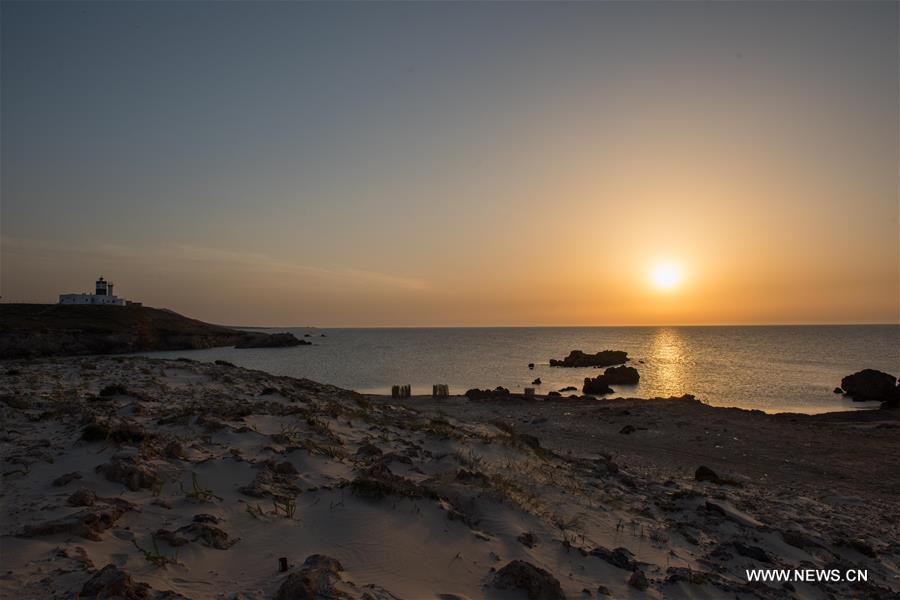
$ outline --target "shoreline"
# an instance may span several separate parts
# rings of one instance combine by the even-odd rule
[[[307,577],[351,598],[525,598],[525,592],[507,587],[521,580],[553,592],[549,597],[760,598],[891,597],[900,591],[895,569],[900,559],[900,515],[893,492],[900,484],[898,411],[856,411],[815,416],[783,415],[714,407],[687,400],[469,400],[464,397],[395,399],[224,364],[116,356],[2,361],[0,410],[7,425],[3,441],[3,595],[88,596],[111,577],[128,588],[156,598],[272,598]],[[765,584],[746,581],[746,568],[832,568],[868,569],[869,582]],[[697,480],[699,466],[709,467],[716,477]],[[279,557],[287,558],[288,571],[279,572]]]

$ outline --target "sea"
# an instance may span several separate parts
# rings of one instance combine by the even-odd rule
[[[599,375],[600,369],[549,367],[550,358],[564,358],[573,348],[591,353],[606,349],[626,351],[641,377],[638,385],[618,385],[608,397],[663,398],[691,394],[710,405],[778,412],[820,413],[878,407],[876,403],[858,403],[833,392],[842,377],[867,367],[900,374],[900,325],[840,325],[832,326],[566,327],[484,328],[267,328],[268,333],[287,331],[313,343],[309,346],[269,349],[218,348],[201,350],[145,353],[141,355],[168,358],[184,357],[202,361],[225,360],[240,366],[295,377],[302,377],[366,393],[390,393],[391,385],[411,384],[413,394],[431,394],[433,384],[448,384],[452,394],[463,394],[467,389],[503,386],[516,393],[533,386],[539,395],[573,385],[580,390],[584,378]]]

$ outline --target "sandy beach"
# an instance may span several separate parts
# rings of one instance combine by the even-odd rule
[[[459,395],[445,399],[366,396],[327,385],[219,364],[137,358],[82,357],[6,362],[0,376],[0,409],[4,418],[2,514],[2,596],[62,598],[655,598],[895,598],[900,592],[900,512],[895,501],[900,475],[897,411],[883,410],[808,416],[713,408],[693,399],[592,401],[544,398],[473,401]],[[866,570],[868,582],[748,582],[746,569]]]

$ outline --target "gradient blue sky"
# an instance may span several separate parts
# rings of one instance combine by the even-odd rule
[[[841,322],[897,322],[900,309],[900,242],[898,232],[898,8],[897,2],[685,3],[531,3],[3,2],[0,107],[2,242],[0,283],[5,301],[53,302],[59,292],[87,290],[97,274],[115,280],[120,294],[210,321],[267,325],[478,325]],[[664,294],[647,283],[647,272],[660,260],[678,262],[686,275],[680,289]]]

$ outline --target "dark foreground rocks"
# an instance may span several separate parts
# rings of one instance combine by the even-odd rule
[[[547,571],[522,560],[513,560],[497,572],[493,582],[495,587],[499,589],[515,589],[525,591],[529,600],[564,600],[565,596],[557,579]]]
[[[555,359],[549,359],[550,366],[565,367],[603,367],[622,364],[628,361],[627,352],[622,351],[606,350],[598,352],[594,354],[587,354],[580,350],[572,350],[567,357],[561,360]]]
[[[349,597],[335,587],[340,580],[340,574],[344,569],[339,560],[320,554],[315,554],[307,557],[299,571],[290,574],[283,582],[274,596],[274,600],[315,600],[325,598],[342,598]]]
[[[841,381],[841,389],[855,401],[879,401],[890,407],[896,407],[900,401],[900,387],[898,387],[897,378],[893,375],[872,369],[866,369],[844,377]]]
[[[603,375],[593,378],[585,378],[582,390],[584,394],[600,395],[612,393],[613,389],[608,386],[612,385],[634,385],[639,382],[640,376],[636,368],[622,365],[624,366],[606,368]]]

